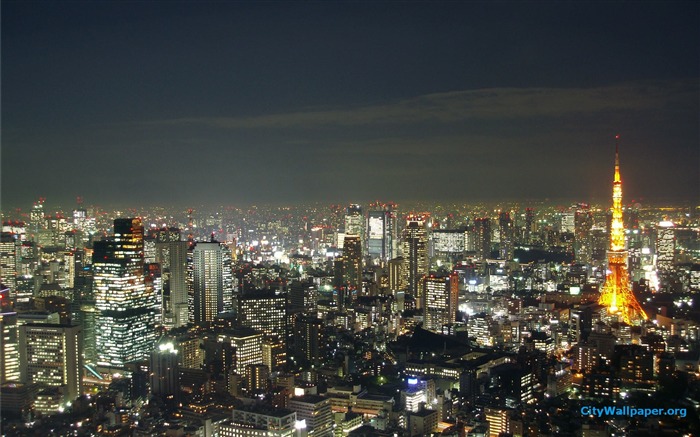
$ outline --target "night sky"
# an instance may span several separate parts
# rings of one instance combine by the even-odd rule
[[[700,195],[700,2],[362,2],[36,2],[2,1],[2,207],[27,207],[41,195],[51,204],[72,205],[77,195],[91,205],[203,205],[312,201],[419,200],[489,201],[535,199],[603,200],[610,196],[615,134],[621,134],[621,159],[626,202],[698,202]]]

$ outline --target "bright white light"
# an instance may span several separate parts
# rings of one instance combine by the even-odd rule
[[[163,343],[159,345],[159,348],[160,352],[164,352],[177,353],[177,349],[176,351],[172,342],[168,342],[170,343]]]
[[[295,429],[299,430],[306,429],[306,423],[305,419],[301,419],[303,420],[297,420],[295,423]]]

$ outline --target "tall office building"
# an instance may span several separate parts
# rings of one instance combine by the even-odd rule
[[[673,268],[676,242],[675,232],[673,223],[669,221],[661,221],[657,228],[656,252],[657,258],[657,270],[669,270]]]
[[[574,252],[576,263],[589,264],[592,260],[592,251],[591,232],[593,224],[593,216],[588,205],[584,204],[579,204],[576,208],[575,217],[574,246]]]
[[[396,253],[395,247],[396,245],[396,220],[394,212],[389,210],[374,210],[368,212],[367,241],[368,256],[373,260],[386,261],[395,257]]]
[[[239,326],[250,328],[261,332],[267,337],[286,338],[287,324],[287,295],[270,290],[258,290],[238,297],[238,305],[237,314]]]
[[[3,232],[0,236],[0,283],[4,284],[9,290],[9,298],[14,302],[16,298],[17,279],[17,253],[19,248],[17,246],[15,236],[11,233]]]
[[[10,381],[20,381],[19,343],[19,339],[17,319],[17,313],[13,312],[8,309],[2,309],[0,312],[0,385]],[[10,299],[1,294],[0,299]]]
[[[82,394],[82,382],[81,373],[83,368],[81,328],[76,325],[46,324],[31,323],[20,326],[19,330],[20,374],[20,382],[42,384],[51,387],[59,387],[63,392],[63,399],[70,402]]]
[[[459,280],[459,276],[455,273],[448,276],[436,277],[432,275],[424,278],[422,283],[424,300],[423,304],[424,322],[424,328],[432,331],[441,332],[444,325],[455,323],[458,304]]]
[[[361,205],[353,204],[347,207],[347,209],[344,221],[345,227],[345,236],[358,236],[362,241],[364,238],[364,218],[362,209]]]
[[[429,264],[427,249],[428,238],[426,230],[421,220],[409,218],[407,225],[403,232],[403,254],[406,266],[404,270],[408,291],[415,297],[418,304],[422,304],[422,296],[420,284],[423,277],[428,274]]]
[[[287,338],[265,338],[262,345],[263,364],[267,366],[272,371],[277,371],[283,368],[287,361]]]
[[[188,307],[187,264],[189,245],[187,241],[169,240],[169,241],[156,241],[156,262],[162,265],[164,280],[164,287],[169,300],[166,304],[173,322],[174,327],[184,326],[189,322]],[[170,233],[165,235],[172,236]]]
[[[363,270],[362,253],[362,243],[359,236],[346,236],[344,240],[343,255],[343,284],[350,294],[362,294],[362,274]]]
[[[514,226],[509,212],[503,211],[499,213],[499,234],[500,238],[499,255],[500,259],[509,260],[513,259],[514,245]]]
[[[151,390],[154,395],[167,396],[173,396],[178,394],[180,385],[179,382],[179,372],[178,351],[172,342],[163,342],[157,346],[151,354],[150,359],[150,378]]]
[[[93,291],[95,298],[95,308],[98,312],[96,318],[96,342],[97,364],[101,366],[121,368],[128,362],[148,358],[155,342],[156,298],[152,288],[146,287],[144,273],[143,250],[143,228],[139,218],[114,220],[114,236],[106,240],[95,242],[93,256]]]
[[[316,317],[303,316],[296,318],[294,328],[294,356],[297,362],[300,360],[305,360],[312,363],[317,363],[321,360],[322,344],[322,338],[324,322]]]
[[[483,260],[490,258],[491,254],[491,225],[490,218],[477,218],[474,222],[474,246],[477,253],[477,257]]]
[[[388,262],[389,280],[389,288],[393,294],[394,293],[401,290],[405,290],[407,286],[406,281],[407,276],[405,272],[406,264],[405,260],[402,256],[397,258],[392,259]]]
[[[235,354],[233,362],[235,371],[238,375],[245,376],[245,370],[248,365],[263,364],[263,355],[262,351],[263,337],[262,333],[249,328],[238,328],[240,329],[229,330],[217,336],[217,342],[230,345]]]
[[[269,386],[270,371],[269,367],[263,364],[251,364],[245,367],[245,382],[247,392],[251,396],[258,393],[264,393],[268,390]]]
[[[193,252],[193,268],[194,322],[198,324],[213,321],[219,313],[232,310],[233,304],[233,290],[230,249],[217,242],[197,242]]]
[[[317,286],[311,280],[305,281],[294,280],[290,285],[289,298],[290,309],[303,311],[306,314],[315,314],[317,310],[317,304],[319,295]]]

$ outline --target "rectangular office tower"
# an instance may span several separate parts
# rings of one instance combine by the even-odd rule
[[[233,307],[233,287],[231,265],[231,250],[218,242],[197,242],[193,252],[194,323],[199,324],[213,321],[219,313],[231,311]]]
[[[443,326],[455,323],[458,304],[459,278],[457,274],[454,273],[448,276],[442,276],[436,277],[432,275],[424,278],[422,285],[423,289],[422,293],[423,295],[424,329],[442,333]]]
[[[143,228],[140,219],[136,218],[114,220],[114,236],[106,240],[95,242],[93,256],[95,306],[98,313],[96,320],[96,347],[99,366],[111,368],[123,368],[127,362],[149,358],[155,342],[156,304],[156,297],[152,287],[146,287],[144,271],[143,236]]]
[[[61,388],[64,401],[71,401],[82,394],[82,382],[81,373],[83,365],[82,354],[82,332],[79,325],[71,325],[30,323],[20,326],[19,350],[20,354],[20,378],[21,382]]]
[[[377,211],[370,211],[368,217],[368,223],[367,242],[368,254],[372,260],[387,261],[395,257],[395,252],[394,248],[396,243],[395,238],[396,219],[392,211],[379,210]]]

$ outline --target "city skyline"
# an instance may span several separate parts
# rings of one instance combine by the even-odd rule
[[[25,208],[40,197],[67,207],[80,195],[90,204],[137,206],[164,205],[290,204],[300,202],[362,202],[374,199],[456,201],[507,201],[519,199],[562,199],[604,202],[608,195],[615,134],[621,134],[620,151],[629,201],[694,203],[700,196],[700,113],[698,4],[689,2],[642,4],[552,4],[420,3],[338,4],[290,3],[181,4],[165,8],[147,4],[2,3],[3,124],[1,205]]]

